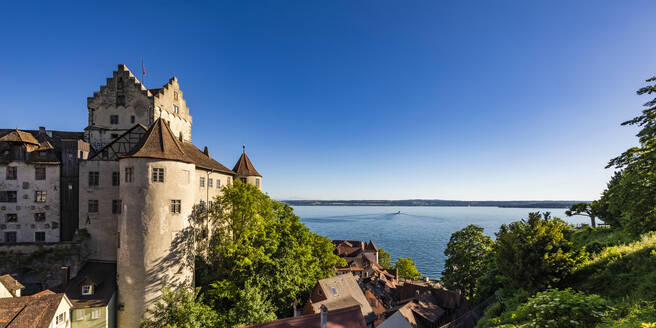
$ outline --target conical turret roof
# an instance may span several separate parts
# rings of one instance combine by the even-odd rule
[[[157,119],[142,138],[139,144],[137,144],[133,150],[124,157],[133,158],[151,158],[172,160],[193,163],[193,161],[186,155],[182,144],[174,135],[166,122],[161,119]]]
[[[261,177],[261,176],[254,167],[250,160],[246,154],[245,149],[233,169],[239,176],[257,176]]]

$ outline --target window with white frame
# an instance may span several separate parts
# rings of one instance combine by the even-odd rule
[[[205,187],[205,179],[204,177],[200,177],[200,187],[203,188]]]
[[[89,284],[87,285],[85,285],[81,286],[81,294],[84,295],[92,295],[93,293],[93,286]]]
[[[91,315],[91,319],[99,319],[100,317],[100,309],[94,309],[93,311],[92,309]]]
[[[213,180],[212,178],[208,178],[208,188],[212,188],[213,186]]]
[[[62,312],[64,313],[61,313],[56,316],[55,323],[57,325],[64,323],[65,323],[66,319],[66,312]]]
[[[152,168],[152,182],[164,182],[164,168]]]
[[[176,214],[182,213],[181,212],[181,200],[171,200],[170,207],[170,212]]]

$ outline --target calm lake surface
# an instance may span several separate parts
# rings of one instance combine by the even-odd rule
[[[529,212],[551,212],[553,217],[558,217],[572,224],[587,223],[589,219],[582,217],[568,217],[564,214],[565,209],[472,207],[416,207],[366,206],[294,206],[294,212],[312,232],[335,239],[374,241],[377,246],[391,253],[392,261],[399,257],[412,257],[420,272],[432,278],[440,278],[445,258],[443,253],[452,233],[470,224],[475,224],[484,228],[486,234],[494,238],[494,234],[502,224],[513,222],[527,217]],[[401,210],[401,214],[395,213]]]

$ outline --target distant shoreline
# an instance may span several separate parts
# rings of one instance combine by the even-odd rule
[[[573,204],[584,201],[465,201],[443,200],[416,200],[282,200],[282,202],[293,206],[389,206],[444,207],[448,206],[457,207],[490,207],[513,208],[568,208]]]

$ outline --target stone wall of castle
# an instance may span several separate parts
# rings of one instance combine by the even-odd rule
[[[193,282],[194,259],[193,232],[189,225],[189,219],[195,202],[197,177],[194,164],[173,161],[139,158],[123,158],[119,160],[121,171],[128,167],[134,167],[134,179],[132,183],[125,183],[120,185],[121,195],[131,195],[124,199],[124,213],[119,219],[119,237],[117,269],[119,273],[118,282],[119,293],[118,304],[118,322],[123,327],[137,327],[147,311],[161,296],[161,289],[167,285],[173,288],[185,286],[191,287]],[[164,169],[164,182],[152,182],[153,169]]]
[[[20,161],[0,165],[0,191],[15,194],[15,200],[11,202],[4,199],[0,204],[0,242],[11,242],[15,235],[15,242],[23,243],[45,242],[50,243],[60,241],[60,165],[37,165]],[[15,168],[17,174],[16,179],[7,179],[7,167]],[[37,167],[45,168],[45,178],[37,180],[35,172]],[[37,240],[37,231],[40,239],[43,232],[44,240]]]

